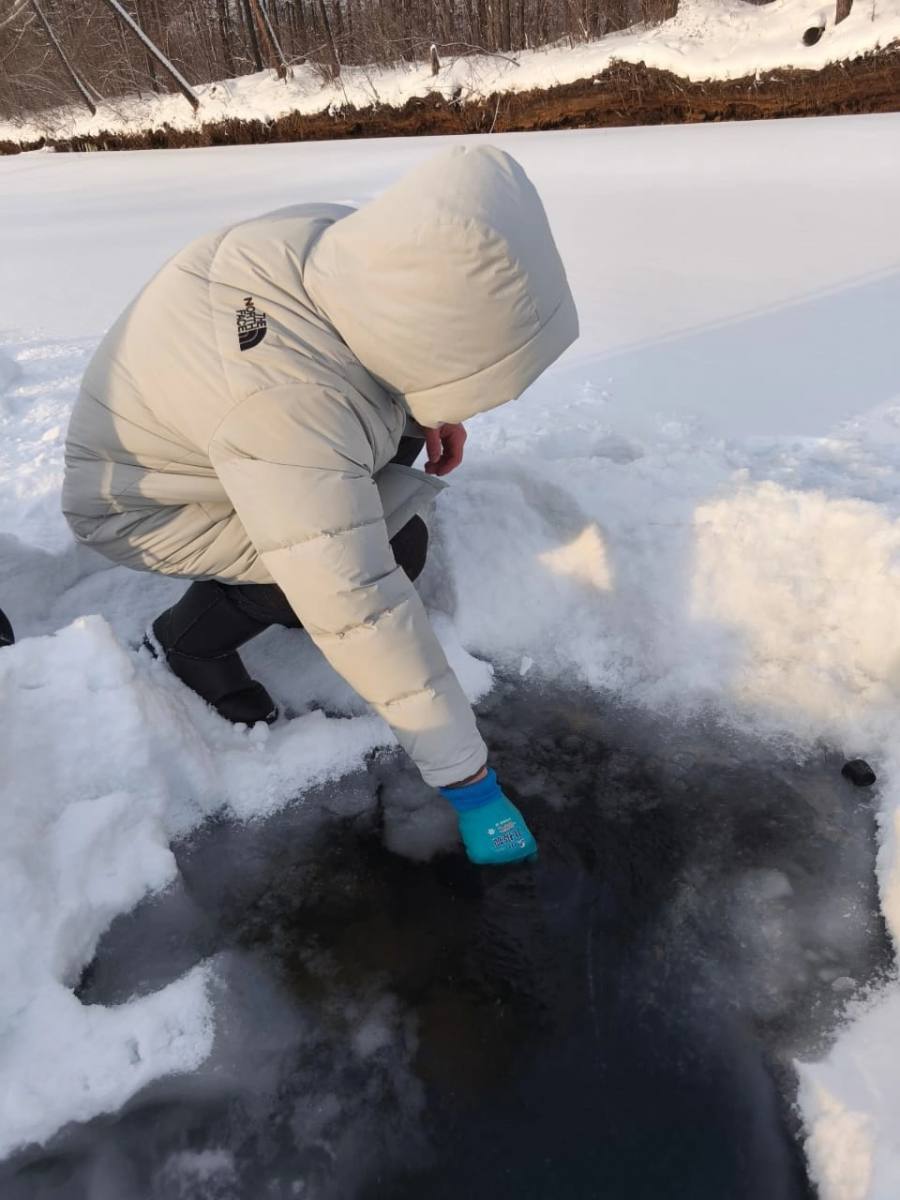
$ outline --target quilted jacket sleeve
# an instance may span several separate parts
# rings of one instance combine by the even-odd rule
[[[393,559],[378,491],[372,477],[374,463],[365,428],[344,397],[326,389],[292,386],[269,389],[239,403],[218,427],[209,447],[210,460],[270,574],[285,593],[301,622],[334,668],[386,720],[428,784],[438,786],[456,782],[478,771],[488,757],[470,706],[438,643],[416,590]]]

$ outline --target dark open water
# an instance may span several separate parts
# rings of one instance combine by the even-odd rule
[[[500,684],[483,719],[501,777],[530,818],[542,850],[536,866],[496,873],[470,867],[453,848],[452,817],[393,755],[261,823],[211,822],[177,849],[183,882],[114,924],[81,986],[84,1001],[112,1003],[164,984],[204,957],[216,959],[217,1037],[212,1057],[195,1075],[159,1081],[115,1116],[63,1131],[50,1146],[23,1154],[0,1173],[2,1200],[481,1200],[797,1200],[813,1196],[798,1147],[790,1059],[825,1045],[844,999],[890,966],[889,944],[877,909],[871,793],[856,791],[838,774],[842,759],[823,753],[801,764],[705,724],[686,729],[604,707],[594,699]],[[437,845],[446,848],[430,862],[410,860]]]

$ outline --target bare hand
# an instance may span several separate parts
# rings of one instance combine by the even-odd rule
[[[463,460],[463,449],[467,436],[466,430],[462,424],[444,424],[435,429],[427,429],[425,438],[427,457],[425,468],[426,474],[442,476],[452,472]]]

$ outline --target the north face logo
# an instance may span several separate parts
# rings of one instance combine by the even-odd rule
[[[240,350],[245,351],[259,345],[266,335],[267,329],[267,321],[266,314],[256,311],[252,297],[246,297],[243,308],[239,309],[236,314],[236,320]]]

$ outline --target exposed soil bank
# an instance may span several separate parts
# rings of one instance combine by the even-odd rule
[[[502,93],[463,103],[435,93],[409,101],[401,107],[376,106],[325,111],[311,115],[295,113],[270,121],[233,119],[178,131],[168,126],[136,133],[107,133],[69,138],[49,138],[22,144],[0,141],[0,153],[13,153],[50,146],[60,151],[155,149],[364,137],[443,135],[547,130],[900,111],[900,47],[893,46],[884,51],[814,71],[780,70],[732,81],[691,82],[667,72],[632,64],[616,63],[596,77],[550,88],[517,93]]]

